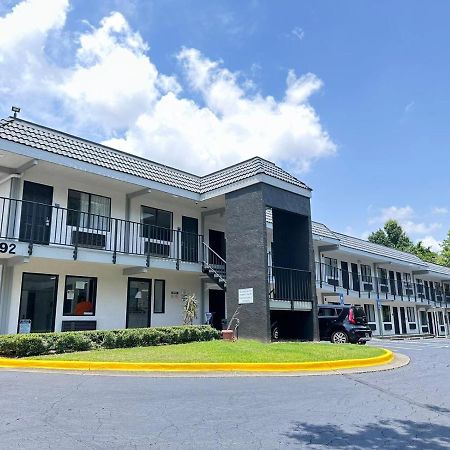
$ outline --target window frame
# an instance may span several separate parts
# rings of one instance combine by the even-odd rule
[[[79,275],[73,275],[69,274],[65,276],[64,292],[64,296],[62,308],[62,317],[89,317],[91,318],[96,316],[96,307],[98,287],[98,277],[87,276]],[[91,300],[93,305],[92,310],[92,314],[88,314],[78,315],[73,313],[73,310],[69,313],[64,313],[64,306],[67,300],[67,284],[68,278],[90,279],[94,280],[93,289],[93,300]]]
[[[376,305],[370,304],[364,304],[364,309],[366,317],[368,323],[376,323],[375,306]],[[373,317],[373,320],[369,320],[372,319]]]
[[[406,310],[408,323],[415,323],[416,321],[416,316],[414,307],[406,307]],[[412,313],[412,314],[409,313],[413,312]]]
[[[153,282],[153,313],[156,314],[165,314],[166,308],[165,309],[166,303],[166,280],[162,279],[154,279]],[[162,311],[156,310],[156,302],[157,298],[156,293],[156,287],[159,282],[161,282],[163,286],[162,293]]]
[[[382,305],[382,319],[383,323],[392,323],[392,311],[390,305]],[[389,316],[389,320],[385,320],[385,311],[388,311]]]
[[[328,257],[324,257],[325,271],[325,275],[326,279],[340,280],[339,279],[338,264],[338,260],[335,258]]]
[[[170,243],[174,242],[173,241],[173,211],[165,210],[163,209],[141,204],[140,211],[141,236],[142,237],[150,242],[155,241]],[[170,214],[170,227],[163,227],[159,225],[147,225],[150,227],[150,231],[154,226],[156,228],[169,230],[168,234],[170,238],[169,240],[151,236],[151,232],[147,234],[145,230],[146,226],[144,223],[144,208],[151,209],[155,211],[155,222],[157,222],[158,212],[164,212]]]
[[[66,225],[74,227],[80,226],[78,228],[96,231],[111,232],[111,210],[112,204],[111,197],[100,195],[95,193],[87,192],[69,188],[67,196],[67,210]],[[71,192],[88,195],[88,211],[81,211],[81,209],[77,209],[69,208],[69,198]],[[109,214],[105,216],[100,215],[91,213],[92,203],[92,196],[101,197],[99,198],[107,199],[109,203]],[[92,216],[104,217],[106,219],[107,225],[104,230],[98,227],[91,226],[91,220]],[[77,223],[81,217],[80,213],[87,214],[88,220],[88,225],[87,227]],[[73,212],[77,212],[76,219],[73,223],[69,223],[69,218],[72,219]]]
[[[370,265],[362,264],[360,265],[361,269],[361,279],[363,283],[373,284],[372,283],[372,274],[371,267]]]
[[[388,286],[388,273],[387,269],[379,267],[378,270],[378,278],[380,286]]]

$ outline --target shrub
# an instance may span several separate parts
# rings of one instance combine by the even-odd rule
[[[220,338],[220,333],[212,327],[205,325],[199,326],[183,326],[148,328],[112,330],[42,333],[7,335],[0,336],[0,355],[11,357],[35,356],[51,352],[62,353],[104,348],[125,348],[143,346],[151,346],[169,344],[177,344],[198,341],[207,341]]]
[[[77,332],[67,332],[63,333],[58,333],[55,342],[54,348],[57,353],[61,353],[78,351],[82,351],[89,350],[93,348],[93,344],[90,338],[85,334]]]

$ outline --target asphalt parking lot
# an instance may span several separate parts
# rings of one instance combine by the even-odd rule
[[[411,365],[392,371],[352,375],[285,377],[186,378],[167,378],[0,371],[0,449],[92,449],[167,448],[200,449],[223,448],[262,449],[286,448],[337,449],[450,449],[450,339],[433,339],[416,341],[372,341],[371,345],[382,346],[410,356]]]

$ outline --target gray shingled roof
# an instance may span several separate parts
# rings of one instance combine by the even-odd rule
[[[349,236],[335,232],[335,234],[340,241],[340,245],[346,247],[361,251],[362,251],[389,258],[399,260],[418,265],[426,266],[426,263],[416,256],[412,254],[388,247],[370,242],[359,238]]]
[[[432,263],[427,263],[428,267],[430,271],[442,274],[450,278],[450,267],[447,267]]]
[[[200,194],[220,188],[259,174],[264,174],[296,186],[310,190],[304,183],[269,161],[256,157],[202,177],[175,169],[131,154],[123,152],[74,136],[20,119],[9,118],[0,120],[0,138],[17,143],[92,164],[154,181]]]
[[[331,230],[323,224],[315,222],[312,222],[312,232],[316,235],[339,240],[340,247],[346,247],[351,249],[369,253],[375,255],[406,262],[426,267],[428,264],[413,254],[401,251],[354,237],[342,234]]]
[[[312,234],[320,236],[337,240],[339,239],[330,229],[323,224],[318,222],[313,221],[312,224]]]

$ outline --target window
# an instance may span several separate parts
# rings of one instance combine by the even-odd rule
[[[154,285],[154,313],[164,313],[165,311],[165,280],[155,280]]]
[[[95,310],[97,289],[97,278],[92,277],[74,276],[66,276],[65,294],[64,298],[63,315],[68,316],[91,316],[95,314]]]
[[[421,324],[425,326],[428,325],[428,320],[426,311],[421,310],[420,313],[420,318]]]
[[[68,202],[67,225],[78,226],[84,228],[89,228],[102,231],[109,231],[110,223],[111,199],[109,198],[97,195],[73,190],[68,190]]]
[[[366,317],[368,322],[375,322],[375,310],[374,305],[370,304],[365,304],[364,307]]]
[[[338,279],[337,259],[329,258],[330,257],[326,257],[324,258],[325,264],[325,269],[326,277],[327,279],[331,278],[332,279]]]
[[[371,267],[368,265],[361,265],[361,271],[362,281],[366,283],[371,283],[372,281],[371,271]]]
[[[415,311],[413,307],[407,307],[407,314],[408,322],[415,322]]]
[[[413,294],[411,278],[411,274],[408,273],[404,273],[403,275],[404,283],[406,290],[406,295],[411,295]]]
[[[142,233],[143,237],[157,240],[172,242],[172,212],[145,206],[141,206],[141,212],[143,228]]]
[[[419,295],[419,296],[423,297],[424,289],[423,285],[423,281],[421,279],[417,279],[417,292]]]
[[[319,308],[318,316],[320,317],[336,317],[338,314],[335,308],[329,307],[323,307]]]
[[[383,322],[391,322],[391,311],[390,306],[382,305],[382,312]]]
[[[388,282],[387,274],[387,270],[382,268],[378,268],[378,274],[380,285],[387,286]]]

